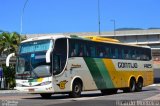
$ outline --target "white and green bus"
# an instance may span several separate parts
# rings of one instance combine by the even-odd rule
[[[86,37],[70,36],[59,35],[55,36],[47,36],[31,38],[27,40],[23,41],[19,47],[19,51],[17,56],[16,73],[16,89],[24,92],[36,94],[40,94],[44,98],[49,98],[52,94],[61,93],[68,93],[72,97],[79,97],[82,91],[101,90],[102,94],[107,94],[116,93],[118,89],[128,92],[141,91],[143,86],[149,85],[153,83],[153,69],[151,53],[151,49],[148,47],[142,47],[135,45],[127,45],[113,39],[98,37]]]

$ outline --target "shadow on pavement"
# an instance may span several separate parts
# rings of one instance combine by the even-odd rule
[[[54,94],[50,97],[52,98],[46,99],[42,98],[39,94],[33,95],[35,94],[30,94],[35,96],[30,96],[26,98],[21,98],[24,99],[33,99],[46,100],[55,99],[53,100],[62,99],[74,99],[72,98],[67,94]],[[101,93],[83,93],[80,98],[87,97],[99,97],[102,96],[100,97],[105,96],[116,95],[116,94],[102,95]],[[132,93],[139,93],[144,92],[155,91],[158,89],[152,88],[151,89],[147,90],[149,89],[144,89],[140,92],[129,92]],[[126,94],[122,92],[124,91],[121,90],[121,91],[117,93],[117,95],[119,94]]]

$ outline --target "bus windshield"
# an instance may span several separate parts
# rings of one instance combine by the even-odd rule
[[[19,55],[17,59],[16,76],[16,78],[25,79],[29,78],[33,78],[46,77],[51,75],[50,68],[50,63],[46,63],[46,54],[49,49],[53,47],[53,41],[51,40],[43,40],[39,41],[36,41],[24,43],[21,44],[19,50]]]

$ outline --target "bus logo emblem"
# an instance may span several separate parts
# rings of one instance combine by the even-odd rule
[[[58,85],[60,89],[65,89],[65,86],[68,81],[65,80],[61,81],[61,82],[56,85]]]

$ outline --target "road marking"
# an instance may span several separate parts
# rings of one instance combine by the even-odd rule
[[[160,94],[157,94],[157,95],[144,99],[145,100],[160,100]]]
[[[69,101],[67,100],[74,101],[79,101],[90,100],[95,99],[100,97],[82,97],[80,98],[75,98],[63,99],[60,100],[66,100]]]
[[[148,85],[151,86],[160,86],[160,84],[151,84],[153,85]]]

